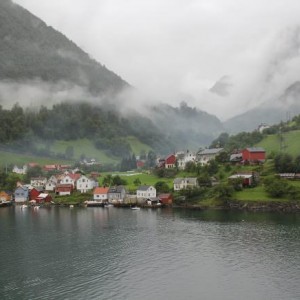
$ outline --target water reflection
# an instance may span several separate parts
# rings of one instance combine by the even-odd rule
[[[42,208],[37,211],[30,209],[21,211],[18,207],[0,209],[0,229],[1,253],[9,254],[0,257],[0,299],[164,299],[297,299],[299,295],[298,280],[300,273],[298,261],[300,257],[300,220],[298,214],[285,214],[218,211],[201,211],[166,209],[133,211],[129,209],[105,208]]]

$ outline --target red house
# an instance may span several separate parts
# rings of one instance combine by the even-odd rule
[[[53,171],[57,170],[57,165],[53,164],[55,165],[46,165],[45,164],[44,169],[46,172]]]
[[[259,147],[257,148],[247,148],[243,150],[242,151],[242,161],[244,162],[248,162],[252,163],[257,162],[264,162],[266,157],[266,153],[264,149]]]
[[[144,167],[145,166],[145,162],[140,160],[139,159],[136,163],[138,169],[140,169]]]
[[[29,198],[30,200],[34,200],[40,195],[42,191],[39,190],[35,188],[34,188],[30,190],[29,194]]]
[[[171,205],[173,201],[173,198],[171,194],[167,193],[168,194],[162,194],[158,195],[158,197],[163,205]]]
[[[172,154],[168,156],[165,159],[165,168],[175,168],[176,164],[176,158],[174,154]]]
[[[56,186],[55,193],[61,196],[64,195],[71,195],[71,194],[73,190],[73,184],[59,184]]]
[[[36,201],[36,203],[48,203],[52,201],[52,199],[51,195],[50,195],[46,193],[42,193],[35,199]]]

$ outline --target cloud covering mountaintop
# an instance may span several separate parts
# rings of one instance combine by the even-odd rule
[[[297,80],[298,54],[294,51],[297,47],[297,34],[299,23],[300,2],[296,0],[280,0],[271,3],[267,0],[242,1],[228,0],[171,0],[132,0],[128,1],[116,0],[111,1],[103,0],[55,0],[49,1],[27,0],[14,0],[22,5],[65,34],[91,55],[114,70],[151,99],[155,99],[175,105],[182,101],[181,94],[189,95],[191,100],[190,104],[214,114],[223,120],[253,108],[267,100],[283,93],[284,89]],[[225,98],[208,90],[224,75],[230,76],[232,85]]]

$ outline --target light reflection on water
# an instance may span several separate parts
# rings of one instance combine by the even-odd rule
[[[143,209],[139,211],[113,208],[42,208],[37,211],[31,209],[23,210],[13,207],[0,209],[0,235],[1,247],[0,270],[0,299],[159,299],[300,299],[299,279],[300,275],[299,259],[300,255],[300,216],[296,214],[257,213],[160,209],[159,210]]]

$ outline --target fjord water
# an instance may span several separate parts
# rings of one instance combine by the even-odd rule
[[[12,207],[0,209],[0,299],[150,299],[231,299],[300,299],[300,214],[291,214],[177,210],[173,209],[143,209],[139,211],[117,208],[41,208],[37,210]]]

